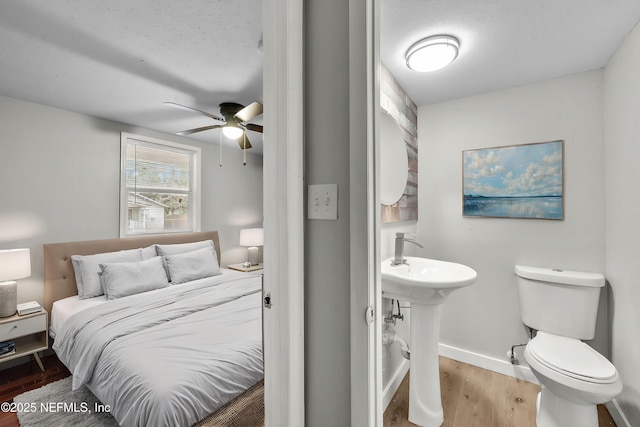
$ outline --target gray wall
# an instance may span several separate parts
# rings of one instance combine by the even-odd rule
[[[306,184],[338,183],[338,221],[305,220],[305,414],[307,427],[348,425],[351,418],[350,401],[350,292],[349,161],[349,63],[348,34],[349,3],[344,1],[305,1],[305,175]]]
[[[529,85],[419,108],[419,135],[420,189],[418,231],[425,249],[418,252],[424,256],[462,263],[473,267],[479,275],[476,283],[451,295],[443,309],[440,343],[506,361],[506,353],[512,345],[526,340],[527,336],[521,322],[513,269],[515,264],[555,267],[583,271],[604,272],[605,211],[602,71],[593,71]],[[565,139],[564,177],[565,221],[480,218],[462,218],[462,150],[547,141]],[[604,354],[608,354],[607,314],[604,309],[599,316],[597,335],[592,344]],[[601,306],[606,309],[606,291]]]
[[[36,300],[42,303],[43,291],[43,271],[42,244],[47,243],[110,238],[118,238],[119,229],[120,132],[124,131],[202,147],[202,230],[220,230],[222,266],[246,260],[246,248],[238,246],[239,230],[246,227],[260,226],[262,222],[262,156],[249,154],[247,167],[242,165],[241,150],[223,149],[223,167],[218,166],[218,145],[201,143],[184,138],[129,126],[63,110],[0,96],[0,183],[0,248],[30,247],[31,251],[32,277],[20,280],[18,286],[18,302]]]
[[[612,347],[613,362],[620,373],[624,383],[624,390],[617,400],[632,426],[640,426],[640,319],[640,281],[637,268],[639,256],[640,227],[638,223],[640,207],[640,196],[637,173],[640,154],[640,79],[640,26],[637,26],[609,63],[605,70],[605,118],[606,236],[606,276],[611,285]]]

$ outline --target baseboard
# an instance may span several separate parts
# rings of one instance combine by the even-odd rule
[[[617,427],[632,427],[631,423],[629,422],[621,408],[616,399],[613,400],[605,404],[606,407],[615,422]]]
[[[439,346],[439,354],[443,356],[485,369],[533,383],[540,384],[528,366],[512,365],[509,361],[499,359],[440,343]],[[410,365],[409,360],[403,360],[403,362],[398,368],[385,388],[383,392],[383,408],[386,409],[409,369]],[[618,427],[632,427],[621,408],[616,399],[605,404],[608,410]]]
[[[539,383],[528,366],[512,365],[509,361],[499,359],[440,343],[439,346],[439,354],[443,356],[498,373],[537,384]],[[386,409],[409,369],[410,365],[409,360],[403,360],[386,386],[383,391],[383,408]],[[621,427],[627,427],[622,424]]]
[[[528,366],[522,366],[517,364],[513,365],[508,361],[499,359],[440,343],[439,346],[439,354],[443,356],[485,369],[502,374],[537,384],[540,384]]]
[[[410,364],[409,360],[403,359],[401,364],[399,365],[394,374],[383,391],[383,398],[382,407],[386,410],[387,406],[391,401],[393,397],[410,368]]]

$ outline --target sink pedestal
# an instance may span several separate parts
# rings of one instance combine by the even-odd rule
[[[440,427],[444,420],[440,389],[439,360],[439,347],[438,349],[441,312],[442,304],[427,304],[411,302],[410,337],[411,348],[410,373],[409,421],[424,427]]]
[[[477,273],[466,265],[418,257],[406,257],[403,264],[396,265],[391,258],[382,262],[381,268],[383,297],[411,302],[410,339],[411,352],[410,371],[409,421],[424,427],[440,427],[443,422],[443,412],[440,391],[439,356],[439,337],[441,309],[448,296],[457,289],[471,285],[477,279]]]

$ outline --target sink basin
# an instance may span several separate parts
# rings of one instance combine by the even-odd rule
[[[442,425],[444,417],[440,392],[440,384],[438,354],[441,308],[448,295],[458,289],[471,285],[477,279],[477,273],[471,268],[462,264],[417,257],[406,257],[406,264],[392,265],[393,257],[382,262],[382,297],[411,302],[410,321],[410,343],[411,349],[409,389],[409,421],[422,427],[438,427]]]
[[[406,264],[392,265],[393,257],[382,262],[382,289],[384,297],[413,302],[438,304],[443,302],[450,293],[457,289],[468,286],[476,280],[478,274],[471,268],[463,264],[418,257],[406,257]]]

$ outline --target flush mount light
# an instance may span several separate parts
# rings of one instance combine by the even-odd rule
[[[416,71],[423,72],[435,71],[444,67],[449,64],[457,57],[459,49],[459,42],[455,37],[448,35],[438,35],[425,38],[412,45],[406,53],[406,63],[409,68]]]

